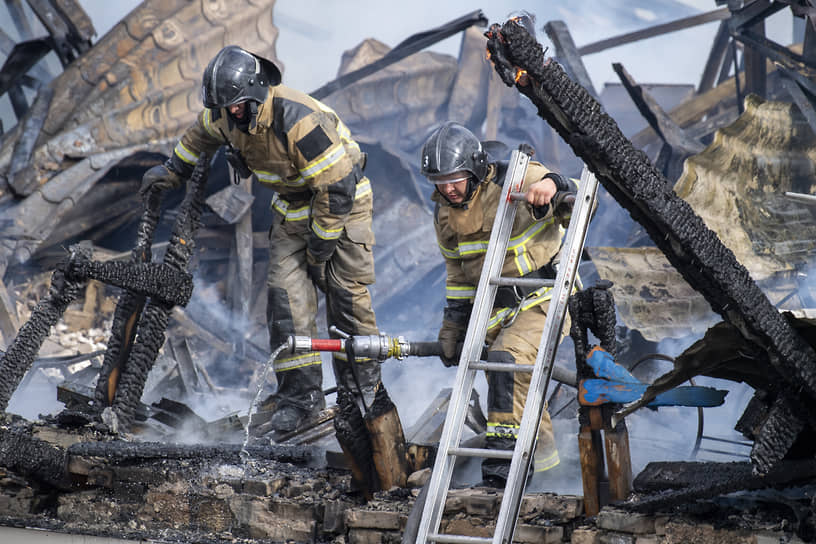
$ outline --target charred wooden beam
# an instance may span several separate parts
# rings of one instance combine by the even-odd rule
[[[376,392],[374,400],[364,418],[366,428],[370,437],[372,449],[372,459],[380,484],[380,490],[387,490],[393,487],[405,487],[408,474],[408,463],[406,442],[397,409],[391,400],[384,386],[381,383]]]
[[[158,443],[154,442],[134,442],[114,440],[98,442],[82,442],[71,445],[66,451],[69,456],[101,458],[116,464],[122,464],[155,459],[198,459],[204,461],[219,460],[236,463],[243,463],[242,451],[248,453],[253,459],[278,461],[300,465],[307,465],[318,460],[321,454],[319,449],[306,446],[280,445],[253,446],[249,445],[244,448],[241,444],[223,444],[215,445]]]
[[[172,305],[152,298],[145,306],[138,328],[137,337],[126,363],[122,370],[117,389],[110,409],[103,410],[103,419],[114,432],[127,432],[133,422],[135,409],[142,395],[147,376],[165,339],[165,333]],[[204,204],[204,195],[209,169],[209,157],[202,153],[190,179],[188,191],[180,207],[171,235],[163,263],[180,272],[187,271],[195,244],[193,237],[200,224],[200,219]]]
[[[487,25],[487,20],[481,10],[476,10],[433,29],[412,35],[396,46],[380,59],[370,64],[346,74],[326,84],[309,94],[320,101],[335,92],[402,59],[431,45],[475,25],[483,26]]]
[[[671,156],[666,162],[666,168],[661,170],[668,179],[675,180],[682,174],[683,162],[688,156],[701,152],[704,148],[703,144],[689,137],[682,128],[673,121],[646,89],[636,83],[631,76],[620,63],[613,63],[613,69],[618,75],[624,87],[640,112],[649,125],[670,148]]]
[[[121,294],[114,312],[108,346],[96,385],[94,398],[97,411],[101,412],[103,407],[112,405],[122,371],[129,357],[135,338],[138,323],[146,300],[146,296],[127,291]],[[145,200],[141,219],[137,228],[136,243],[130,255],[129,263],[135,265],[150,262],[153,235],[159,219],[161,199],[160,192],[149,192]]]
[[[23,120],[21,134],[15,143],[7,175],[7,180],[11,187],[15,187],[19,185],[18,175],[30,166],[30,161],[38,137],[45,121],[53,94],[53,89],[43,84],[39,89],[35,99]]]
[[[369,500],[374,492],[381,489],[375,467],[372,458],[372,447],[371,438],[368,432],[360,409],[355,400],[354,395],[345,389],[340,389],[337,396],[337,404],[339,410],[334,419],[335,435],[351,468],[353,482]]]
[[[233,314],[239,318],[239,322],[248,322],[250,315],[253,283],[252,279],[253,267],[253,237],[251,208],[248,208],[235,224],[234,241],[230,254],[230,269],[235,271],[228,276],[229,296],[230,294],[229,304]],[[247,178],[241,181],[241,189],[251,197],[251,179]],[[244,352],[243,345],[238,350]],[[243,334],[239,336],[243,338]]]
[[[48,295],[42,299],[32,313],[30,318],[21,328],[9,347],[0,359],[0,411],[5,411],[11,397],[25,374],[31,366],[44,340],[49,336],[51,329],[63,314],[70,303],[81,294],[87,282],[85,278],[72,277],[67,271],[67,262],[65,266],[57,268],[52,275]],[[90,259],[90,249],[79,245],[71,246],[70,255]]]
[[[581,58],[581,54],[576,47],[565,21],[548,21],[544,26],[545,31],[555,47],[555,56],[564,66],[570,75],[584,87],[591,95],[597,99],[598,97],[585,66]]]
[[[588,55],[629,43],[666,34],[712,22],[727,19],[730,15],[728,8],[721,8],[715,10],[679,19],[621,35],[584,45],[577,49],[579,55]]]
[[[646,493],[619,505],[625,508],[642,512],[664,511],[674,507],[691,504],[695,501],[738,491],[764,489],[784,485],[794,485],[798,483],[810,483],[816,475],[816,460],[782,461],[767,474],[760,476],[755,473],[750,463],[735,462],[731,463],[677,462],[651,462],[634,480],[635,492]]]
[[[802,50],[802,56],[806,63],[811,65],[816,64],[816,28],[814,28],[814,18],[816,14],[811,13],[809,17],[805,17],[804,28],[804,35],[802,41],[803,45]]]
[[[91,21],[75,0],[28,0],[29,5],[48,32],[53,42],[53,47],[62,64],[66,66],[91,47],[91,38],[95,33]]]
[[[805,426],[800,416],[792,408],[784,397],[779,397],[772,405],[768,414],[762,423],[759,432],[756,436],[750,457],[757,474],[768,474],[771,470],[788,452]]]
[[[766,57],[762,48],[751,45],[745,47],[744,56],[746,79],[745,95],[751,94],[755,94],[766,99],[767,95],[766,64]],[[749,31],[761,40],[765,40],[765,30],[764,19],[753,25]]]
[[[811,426],[816,422],[809,399],[816,395],[816,353],[778,312],[732,253],[695,213],[688,204],[674,193],[667,181],[632,143],[624,137],[617,125],[587,91],[569,78],[558,64],[545,58],[541,47],[522,25],[509,21],[491,27],[488,44],[495,67],[508,86],[514,85],[536,105],[540,116],[548,121],[569,144],[614,198],[643,226],[656,245],[686,280],[706,298],[713,310],[738,329],[748,343],[756,346],[758,352],[767,354],[768,362],[789,384],[788,394]],[[532,84],[522,78],[516,83],[516,69],[526,70]]]
[[[17,43],[7,57],[0,71],[0,96],[4,94],[14,87],[19,86],[22,76],[30,71],[45,55],[51,51],[51,44],[46,39],[36,39],[28,41]]]
[[[157,410],[151,414],[151,417],[173,428],[179,428],[183,427],[198,432],[204,432],[207,426],[206,421],[197,414],[185,404],[168,398],[163,398],[151,405]]]
[[[691,139],[700,140],[712,134],[717,130],[731,124],[738,119],[739,114],[735,105],[724,109],[719,113],[707,116],[705,120],[696,123],[685,130],[685,132]]]
[[[783,3],[770,0],[756,0],[736,10],[732,10],[730,18],[728,19],[729,27],[732,33],[752,26],[779,11],[788,7]]]
[[[113,286],[122,288],[142,296],[148,296],[169,305],[177,305],[184,306],[189,302],[193,288],[192,277],[186,270],[180,271],[166,263],[142,263],[134,264],[115,261],[100,262],[81,259],[75,259],[70,262],[70,274],[76,278],[94,279]]]
[[[714,85],[726,55],[729,41],[729,36],[727,23],[723,21],[719,26],[716,34],[699,84],[697,90],[697,95],[714,87]]]
[[[797,81],[787,76],[781,79],[782,85],[788,93],[803,115],[814,134],[816,134],[816,112],[814,109],[813,102],[808,98],[800,87]],[[811,87],[815,86],[811,83]]]
[[[812,72],[816,72],[816,65],[806,60],[803,56],[796,53],[787,48],[777,44],[767,39],[763,34],[755,32],[752,30],[744,30],[734,35],[735,39],[743,43],[747,50],[750,49],[760,52],[763,57],[762,67],[765,68],[764,57],[794,70],[808,70]]]
[[[67,462],[67,455],[65,449],[40,439],[33,436],[31,424],[20,420],[7,420],[0,424],[0,458],[3,466],[25,477],[50,487],[65,490],[71,489],[72,484],[65,469]]]

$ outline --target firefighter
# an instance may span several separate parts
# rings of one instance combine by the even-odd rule
[[[435,202],[434,220],[438,243],[446,265],[446,305],[438,336],[443,352],[441,359],[446,366],[456,365],[465,335],[507,168],[506,163],[492,161],[482,144],[470,130],[460,124],[448,122],[433,132],[423,145],[421,156],[421,172],[436,187],[431,199]],[[507,277],[555,278],[554,262],[561,245],[560,226],[568,224],[570,207],[559,204],[567,193],[576,191],[574,184],[537,162],[530,161],[522,188],[526,195],[527,206],[518,206],[501,275]],[[501,286],[497,291],[486,339],[488,361],[531,365],[535,362],[540,338],[544,327],[551,291],[549,287],[533,290]],[[527,372],[487,372],[488,387],[486,448],[491,449],[514,449],[531,377]],[[533,466],[536,474],[558,466],[559,458],[549,415],[545,408],[542,415]],[[509,470],[510,460],[484,459],[482,463],[483,485],[504,488]]]
[[[222,145],[228,146],[227,159],[245,177],[252,175],[276,191],[271,201],[270,260],[268,279],[267,317],[271,349],[275,349],[291,335],[316,336],[317,288],[326,295],[327,323],[351,335],[379,334],[367,286],[374,282],[372,214],[372,187],[364,173],[365,157],[346,126],[332,109],[304,93],[281,84],[281,72],[272,62],[232,44],[217,53],[203,73],[203,100],[205,108],[177,142],[171,159],[146,171],[140,192],[177,187],[189,176],[201,152],[212,154]],[[325,407],[320,353],[313,352],[277,359],[274,364],[278,387],[268,402],[275,410],[269,425],[273,431],[284,433],[296,430]],[[334,356],[333,366],[338,386],[354,393],[358,401],[370,405],[377,389],[383,386],[377,361],[357,359],[351,364],[343,353]]]

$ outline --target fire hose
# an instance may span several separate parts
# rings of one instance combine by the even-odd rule
[[[392,336],[382,332],[378,335],[357,335],[349,336],[332,327],[332,332],[342,335],[342,338],[314,338],[307,336],[289,335],[283,352],[291,354],[301,354],[311,352],[345,352],[359,358],[368,358],[381,363],[392,358],[401,360],[407,357],[426,357],[439,356],[443,353],[439,341],[408,341],[402,336]],[[577,380],[575,372],[566,369],[558,366],[553,366],[552,378],[567,385],[576,386]]]

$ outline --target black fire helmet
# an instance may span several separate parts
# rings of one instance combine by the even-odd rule
[[[279,69],[273,62],[247,51],[236,45],[229,45],[220,50],[209,63],[204,72],[202,84],[202,97],[205,108],[223,108],[245,101],[252,101],[260,104],[267,98],[268,86],[280,84],[281,80],[281,73]]]

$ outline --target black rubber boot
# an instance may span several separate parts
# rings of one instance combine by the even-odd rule
[[[322,390],[322,369],[320,365],[313,365],[307,367],[276,373],[279,381],[278,389],[274,395],[275,411],[269,422],[269,427],[274,431],[280,433],[293,432],[318,415],[325,407],[325,400]]]
[[[504,459],[487,458],[482,461],[481,469],[483,481],[480,485],[485,487],[504,488],[509,474],[510,460]],[[507,450],[512,450],[515,446],[516,440],[512,438],[487,437],[485,443],[486,449]]]

